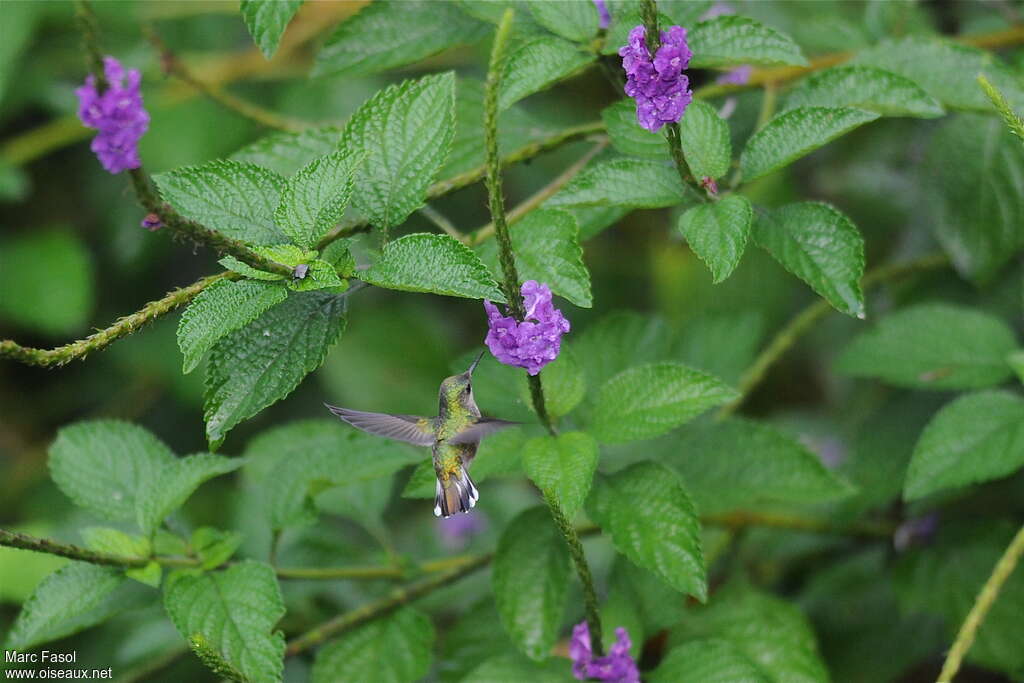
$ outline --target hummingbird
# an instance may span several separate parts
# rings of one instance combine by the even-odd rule
[[[479,498],[479,493],[468,472],[468,468],[476,454],[481,439],[492,433],[519,423],[481,416],[472,391],[472,375],[483,355],[482,350],[466,372],[445,378],[441,383],[439,391],[439,414],[431,418],[409,415],[357,411],[325,404],[332,413],[348,424],[367,433],[432,449],[432,460],[436,476],[434,515],[446,518],[457,512],[469,513]]]

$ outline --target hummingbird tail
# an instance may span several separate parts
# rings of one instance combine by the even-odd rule
[[[461,467],[456,475],[449,476],[446,483],[437,478],[434,512],[435,516],[447,518],[458,512],[468,513],[475,505],[479,497],[479,493],[470,476],[466,467]]]

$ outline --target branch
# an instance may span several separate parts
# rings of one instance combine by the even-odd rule
[[[141,558],[122,556],[90,550],[82,547],[39,538],[16,532],[0,529],[0,546],[5,546],[55,555],[99,565],[129,568],[143,567],[150,563],[150,558]]]
[[[1017,533],[999,560],[982,588],[966,618],[960,628],[939,675],[936,683],[951,683],[957,672],[963,659],[974,642],[977,632],[994,603],[1002,587],[1014,570],[1024,551],[1024,526]]]

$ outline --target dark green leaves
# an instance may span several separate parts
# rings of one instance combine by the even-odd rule
[[[598,446],[592,437],[582,432],[566,432],[555,437],[549,436],[538,437],[528,442],[522,452],[523,464],[527,474],[540,489],[557,501],[567,517],[571,519],[582,506],[590,489],[598,458]]]
[[[695,100],[688,107],[679,124],[680,142],[692,174],[699,180],[705,177],[720,178],[729,170],[731,163],[731,143],[728,126],[724,120],[719,117],[715,108],[703,101]]]
[[[603,384],[599,391],[590,424],[591,431],[598,440],[605,443],[616,443],[651,438],[667,432],[695,417],[706,410],[734,399],[737,395],[735,391],[714,377],[677,363],[664,362],[638,366],[625,370]]]
[[[285,301],[270,309],[260,317],[220,340],[212,351],[206,373],[205,412],[207,438],[214,447],[220,444],[233,426],[290,393],[306,375],[321,364],[329,348],[340,336],[344,328],[344,301],[331,294],[320,292],[294,293]]]
[[[321,49],[317,57],[314,75],[337,74],[359,75],[378,72],[418,61],[452,46],[475,42],[487,36],[487,25],[474,19],[458,9],[453,3],[442,2],[381,0],[368,5],[338,26]]]
[[[741,195],[728,195],[717,202],[695,206],[686,211],[679,219],[678,227],[695,253],[706,263],[712,273],[715,283],[719,283],[728,277],[738,264],[745,250],[753,216],[752,208],[749,201]]]
[[[357,152],[361,150],[366,156],[355,187],[354,205],[375,227],[386,229],[402,223],[408,215],[422,204],[427,190],[445,161],[454,133],[454,73],[448,72],[389,86],[372,97],[354,113],[345,128],[342,138],[344,147]]]
[[[688,43],[694,54],[690,64],[691,68],[702,68],[745,64],[802,66],[808,64],[799,48],[790,37],[747,17],[731,15],[721,16],[699,23],[691,29],[688,35]]]
[[[662,162],[623,158],[594,163],[590,165],[557,194],[547,202],[546,206],[614,205],[635,208],[657,208],[677,205],[688,197],[676,171],[670,162]]]
[[[540,507],[534,507],[523,512],[507,525],[499,542],[495,557],[492,580],[495,599],[502,624],[520,650],[534,660],[542,660],[547,656],[558,635],[564,610],[569,574],[569,556],[564,542],[554,526],[548,511]]]
[[[325,234],[339,221],[347,206],[352,192],[354,176],[362,158],[346,151],[340,151],[316,159],[300,170],[288,180],[281,195],[281,202],[274,214],[279,227],[296,244],[307,249],[313,249],[321,237]]]
[[[312,128],[295,133],[291,132],[275,132],[257,140],[234,153],[231,158],[237,161],[260,165],[286,177],[290,176],[315,159],[336,151],[341,129],[331,126],[318,128]]]
[[[1006,360],[1007,355],[1017,347],[1013,331],[1000,320],[988,314],[961,307],[935,303],[921,305],[896,312],[882,319],[877,326],[856,338],[843,352],[837,362],[837,370],[854,376],[878,378],[893,385],[913,388],[942,390],[982,388],[1000,383],[1010,378],[1013,373]]]
[[[694,506],[675,473],[662,465],[650,461],[639,463],[610,475],[598,478],[587,505],[588,514],[610,535],[616,548],[636,564],[653,572],[676,589],[704,601],[708,598],[699,522]]]
[[[744,182],[748,182],[785,166],[844,134],[879,117],[877,113],[849,107],[824,107],[810,106],[796,108],[777,115],[751,137],[741,155],[740,164]]]
[[[499,109],[505,109],[524,97],[542,90],[574,73],[593,60],[593,55],[580,49],[570,42],[548,35],[541,35],[528,39],[512,48],[506,59],[502,77],[499,98]]]
[[[529,3],[529,9],[536,21],[549,30],[563,37],[576,42],[583,42],[593,37],[597,32],[599,24],[599,15],[594,3],[585,1],[552,2],[544,0],[535,0]]]
[[[284,179],[271,171],[251,163],[227,160],[214,160],[198,166],[183,167],[154,177],[162,198],[184,216],[216,230],[229,237],[253,244],[268,245],[286,242],[286,238],[274,223],[274,212],[279,203],[280,194],[284,187]]]
[[[811,75],[789,94],[786,101],[787,108],[806,106],[849,106],[875,112],[884,116],[907,116],[923,118],[933,118],[943,115],[944,111],[941,104],[914,82],[900,75],[871,66],[854,65],[836,67]]]
[[[341,680],[360,681],[373,681],[377,683],[402,683],[419,680],[429,673],[435,636],[433,625],[427,616],[412,608],[404,608],[394,613],[368,623],[329,643],[318,652],[312,671],[312,683],[330,683]]]
[[[204,650],[247,678],[253,680],[278,680],[282,677],[285,642],[282,633],[271,631],[286,611],[273,569],[264,563],[245,561],[220,572],[203,574],[183,572],[172,575],[168,580],[164,594],[165,608],[180,634],[191,642],[198,639]]]
[[[154,476],[146,481],[141,488],[137,504],[137,521],[140,528],[145,534],[151,534],[162,522],[165,517],[183,504],[202,483],[216,476],[230,472],[242,465],[243,460],[226,458],[207,454],[196,454],[166,463]]]
[[[1003,391],[991,391],[971,394],[958,398],[940,410],[924,430],[914,450],[905,482],[904,497],[908,500],[918,499],[940,490],[959,487],[1007,476],[1024,465],[1024,401],[1017,395]]]
[[[487,268],[469,248],[447,235],[419,233],[404,236],[386,244],[380,258],[361,277],[367,282],[384,288],[418,292],[430,292],[439,294],[504,302],[505,299]]]
[[[614,103],[602,110],[601,116],[613,145],[619,152],[631,156],[658,159],[670,159],[666,138],[660,133],[655,133],[642,128],[637,121],[635,101],[627,98]],[[691,102],[691,107],[697,102]],[[688,114],[682,118],[686,120]]]
[[[267,59],[271,58],[275,53],[282,35],[291,19],[302,4],[303,0],[240,0],[240,6],[241,12],[248,29],[256,44]]]
[[[728,641],[713,638],[693,640],[672,649],[649,678],[650,683],[768,683],[770,679],[762,674],[754,664],[734,645]]]
[[[864,269],[864,245],[862,237],[850,220],[836,209],[824,203],[802,202],[785,206],[766,214],[758,215],[754,223],[754,239],[789,271],[801,279],[839,311],[861,318],[865,317],[865,306],[860,282]]]

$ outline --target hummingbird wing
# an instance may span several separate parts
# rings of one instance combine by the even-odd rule
[[[328,409],[343,421],[356,428],[368,433],[420,446],[432,446],[435,441],[434,428],[431,419],[415,416],[367,412],[352,410],[325,404]]]
[[[472,425],[446,441],[452,444],[462,444],[473,443],[493,433],[508,427],[516,426],[522,423],[492,418],[481,417]]]

